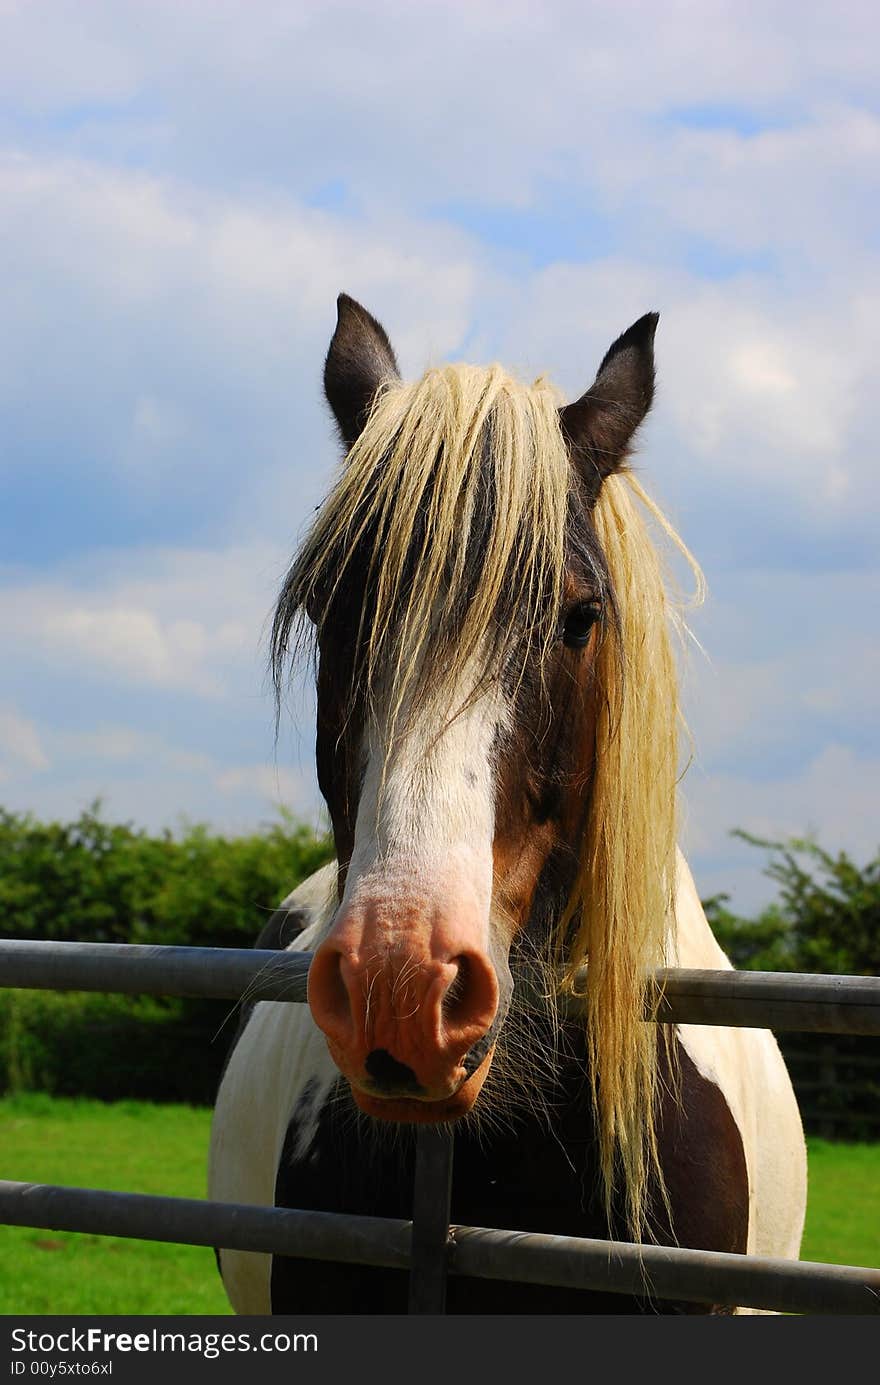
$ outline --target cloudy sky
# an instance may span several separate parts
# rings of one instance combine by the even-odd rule
[[[874,3],[504,0],[372,0],[371,4],[285,0],[0,0],[0,638],[0,804],[67,819],[100,794],[109,816],[155,827],[190,818],[241,831],[276,817],[279,803],[314,821],[319,813],[307,695],[293,703],[276,751],[265,671],[266,620],[292,547],[326,486],[337,454],[319,383],[340,289],[359,297],[388,327],[406,374],[443,358],[499,359],[523,373],[549,372],[569,394],[584,390],[610,340],[647,309],[659,309],[657,403],[642,436],[638,468],[705,567],[710,596],[692,622],[700,643],[685,676],[697,757],[686,779],[684,842],[704,894],[726,889],[744,910],[771,896],[759,854],[729,838],[735,825],[766,835],[807,832],[862,859],[877,848],[878,736],[880,229],[880,16]]]

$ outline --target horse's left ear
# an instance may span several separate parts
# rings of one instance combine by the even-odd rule
[[[582,477],[592,501],[597,499],[603,481],[623,464],[635,432],[648,412],[653,398],[655,377],[653,345],[659,314],[652,312],[643,316],[612,344],[601,363],[595,382],[582,397],[559,410],[560,424],[572,458]]]
[[[324,374],[325,393],[344,441],[349,447],[356,441],[363,429],[377,390],[389,379],[399,380],[399,372],[393,349],[384,328],[360,303],[344,293],[337,298],[338,321],[325,361]]]

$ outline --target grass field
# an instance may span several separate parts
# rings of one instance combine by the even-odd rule
[[[108,1104],[85,1100],[53,1099],[39,1094],[0,1099],[0,1167],[5,1178],[163,1195],[205,1197],[209,1110],[134,1102]],[[0,1314],[218,1314],[231,1312],[218,1276],[212,1249],[0,1226]]]
[[[157,1194],[200,1197],[205,1195],[205,1170],[210,1114],[207,1110],[129,1102],[112,1105],[32,1095],[0,1099],[0,1177]],[[209,1249],[0,1226],[0,1314],[219,1314],[230,1312]],[[810,1142],[810,1193],[803,1259],[880,1266],[880,1145],[841,1145],[815,1139]]]

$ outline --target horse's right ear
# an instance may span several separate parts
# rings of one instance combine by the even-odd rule
[[[354,299],[343,293],[337,299],[337,326],[330,344],[324,368],[324,382],[325,394],[336,419],[344,442],[350,446],[357,440],[366,422],[372,402],[379,387],[387,380],[400,378],[396,359],[386,332],[378,321]]]

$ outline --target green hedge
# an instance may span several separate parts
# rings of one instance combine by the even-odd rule
[[[127,825],[106,823],[97,803],[72,823],[42,823],[31,816],[0,811],[0,936],[15,938],[240,947],[252,946],[264,922],[285,894],[332,856],[332,841],[287,817],[250,836],[225,837],[199,825],[154,835]],[[126,1097],[203,1104],[212,1101],[238,1018],[232,1003],[94,994],[0,990],[0,1091],[42,1090],[58,1095],[78,1095],[110,1100]]]
[[[0,937],[212,946],[249,946],[280,899],[333,854],[331,840],[286,817],[249,836],[222,836],[201,825],[188,826],[182,832],[152,835],[129,824],[107,824],[97,803],[71,824],[39,822],[30,815],[0,811]]]
[[[110,1101],[126,1098],[208,1105],[214,1099],[225,1055],[235,1029],[234,1018],[224,1025],[230,1006],[117,995],[0,990],[0,1092],[43,1091],[53,1095],[86,1096]]]

